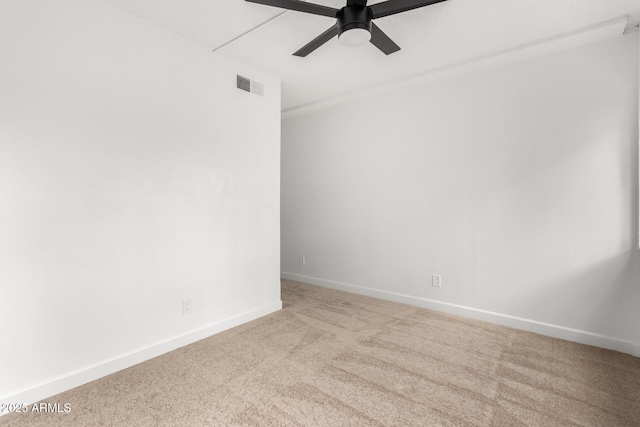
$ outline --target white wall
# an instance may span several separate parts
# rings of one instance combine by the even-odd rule
[[[640,358],[640,215],[638,215],[638,250],[635,257],[635,271],[634,275],[635,283],[634,287],[635,293],[634,302],[635,326],[634,355]],[[638,104],[640,104],[640,43],[638,43],[638,72],[637,76],[638,80]],[[639,150],[638,157],[639,163],[638,170],[639,194],[637,199],[639,211],[640,211],[640,148]],[[640,130],[640,109],[639,107],[638,116],[638,126]],[[639,147],[640,145],[640,137],[639,139]]]
[[[0,2],[0,323],[0,401],[13,403],[39,399],[280,308],[279,239],[280,84],[277,80],[223,58],[97,0],[11,0]],[[236,90],[236,72],[264,83],[265,98]],[[193,298],[193,314],[182,315],[182,298]]]
[[[633,262],[637,262],[638,208],[638,38],[636,34],[610,41],[531,60],[438,81],[418,80],[323,110],[286,118],[283,122],[282,163],[282,269],[284,277],[462,314],[632,353],[634,338],[634,312],[640,311]],[[431,287],[431,274],[442,275],[442,288]],[[306,256],[306,267],[298,265],[298,256]]]

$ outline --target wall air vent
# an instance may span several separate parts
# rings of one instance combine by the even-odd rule
[[[245,91],[250,92],[251,90],[251,83],[250,79],[247,78],[240,75],[237,75],[237,88]]]
[[[241,75],[237,75],[237,88],[241,90],[255,94],[260,96],[264,96],[264,84],[249,79]]]

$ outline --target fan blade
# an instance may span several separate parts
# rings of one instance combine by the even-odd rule
[[[376,24],[372,22],[371,25],[371,38],[370,42],[387,55],[389,55],[401,49],[400,47],[387,36]]]
[[[365,7],[367,4],[367,0],[348,0],[347,2],[347,6],[358,6]]]
[[[250,2],[264,5],[277,7],[296,11],[303,12],[335,18],[339,10],[332,8],[312,3],[309,3],[297,0],[244,0]]]
[[[301,57],[305,57],[312,52],[330,40],[334,37],[338,35],[338,30],[337,25],[333,25],[333,26],[306,45],[293,54],[293,55]]]
[[[389,0],[385,2],[375,4],[369,7],[372,13],[372,19],[374,19],[404,12],[413,9],[431,5],[437,3],[442,2],[447,0]]]

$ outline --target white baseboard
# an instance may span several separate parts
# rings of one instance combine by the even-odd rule
[[[23,404],[28,405],[119,371],[203,339],[282,309],[282,302],[278,301],[266,306],[255,309],[188,333],[170,339],[156,344],[77,371],[28,389],[0,398],[0,404]],[[0,416],[7,414],[0,412]]]
[[[640,345],[636,345],[632,342],[622,339],[537,321],[445,302],[407,295],[350,284],[301,275],[293,273],[281,272],[281,278],[338,290],[377,298],[461,316],[528,331],[552,337],[594,346],[613,350],[640,357]]]

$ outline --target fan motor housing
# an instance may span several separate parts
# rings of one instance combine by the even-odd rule
[[[338,34],[340,35],[346,31],[357,28],[364,29],[371,32],[371,25],[372,15],[368,7],[356,6],[345,6],[337,13],[337,20]]]

